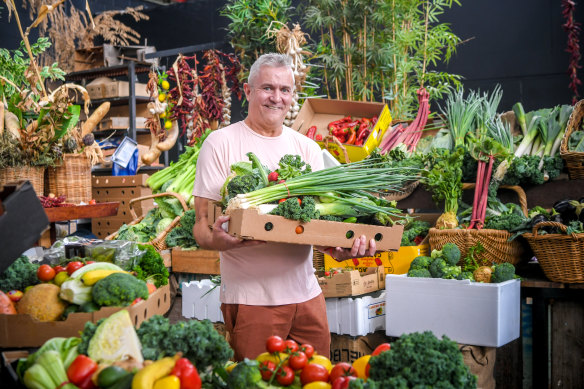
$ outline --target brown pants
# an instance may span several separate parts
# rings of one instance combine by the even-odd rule
[[[277,335],[285,339],[293,339],[299,344],[306,343],[311,344],[317,353],[328,358],[330,354],[330,333],[326,313],[326,306],[324,296],[320,295],[304,303],[275,306],[256,306],[237,304],[222,304],[221,308],[225,322],[225,327],[230,345],[235,352],[234,359],[239,362],[245,358],[254,359],[260,354],[266,351],[265,347],[267,338],[272,335]]]

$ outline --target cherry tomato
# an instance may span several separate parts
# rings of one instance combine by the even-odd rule
[[[66,268],[64,266],[58,265],[56,265],[52,268],[54,269],[56,274],[58,274],[58,273],[66,271]]]
[[[139,297],[135,299],[134,300],[131,304],[131,305],[135,305],[142,301],[145,301],[141,298]]]
[[[67,273],[70,275],[80,268],[84,266],[84,265],[82,262],[78,261],[74,261],[67,264],[66,269]]]
[[[284,340],[280,337],[276,335],[273,335],[268,338],[266,342],[266,348],[268,352],[272,353],[279,352],[283,352],[285,347],[284,342]]]
[[[282,366],[275,374],[276,374],[276,379],[279,384],[283,386],[288,386],[292,384],[295,376],[293,371],[290,367],[286,366]]]
[[[95,263],[95,261],[89,260],[90,261],[86,261],[87,266],[89,264]]]
[[[314,348],[312,345],[308,344],[303,344],[300,346],[300,350],[304,352],[308,359],[312,358],[312,357],[314,353]]]
[[[47,264],[40,265],[37,271],[37,276],[40,281],[47,282],[52,280],[55,276],[55,271],[51,266]]]
[[[298,370],[302,369],[307,365],[308,361],[308,359],[305,353],[301,351],[298,351],[293,353],[290,357],[288,362],[290,367],[294,370]]]
[[[329,374],[327,370],[324,366],[317,364],[311,363],[306,365],[301,372],[300,377],[302,385],[305,385],[311,382],[317,381],[321,381],[328,382]]]
[[[336,378],[332,384],[332,388],[330,389],[346,389],[349,387],[350,381],[358,379],[356,378],[358,377],[350,376],[342,376],[344,377],[340,377]]]
[[[337,378],[341,377],[350,376],[357,376],[357,373],[350,363],[344,362],[339,362],[334,366],[330,372],[329,381],[333,384]]]
[[[390,347],[390,343],[382,343],[374,349],[374,350],[371,354],[371,356],[375,356],[380,354],[383,352],[390,350],[391,346]]]
[[[92,200],[89,200],[88,204],[90,205],[94,205],[96,204],[96,200],[94,199],[90,199]]]
[[[263,381],[264,380],[268,382],[274,372],[276,365],[275,363],[271,361],[266,360],[262,362],[261,362],[259,366],[259,367]]]
[[[290,354],[294,352],[298,351],[299,348],[297,342],[291,339],[287,339],[284,343],[285,347],[285,352]]]

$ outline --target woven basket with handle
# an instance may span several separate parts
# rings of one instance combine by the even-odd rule
[[[565,161],[568,171],[570,179],[584,179],[584,152],[574,152],[568,150],[568,143],[570,136],[574,131],[578,131],[582,125],[584,114],[584,100],[580,100],[575,106],[569,119],[564,136],[561,143],[560,150],[560,155]]]
[[[552,281],[566,283],[584,283],[584,233],[574,234],[548,234],[542,235],[538,234],[539,229],[543,227],[556,227],[566,233],[567,227],[561,223],[548,221],[539,223],[535,225],[531,233],[526,233],[522,235],[527,240],[547,278]]]
[[[432,250],[436,249],[439,250],[448,242],[455,243],[459,248],[461,252],[461,258],[465,257],[470,247],[474,246],[479,241],[485,249],[483,255],[485,259],[491,262],[498,263],[508,262],[516,265],[521,259],[524,249],[520,241],[516,239],[510,242],[508,241],[512,234],[505,230],[483,229],[479,230],[473,229],[446,229],[442,230],[431,227],[428,234],[430,246]],[[500,187],[516,191],[522,211],[526,217],[528,213],[526,195],[522,188],[518,186],[502,186]],[[474,188],[475,184],[463,184],[463,189],[469,189]]]
[[[58,196],[65,195],[67,203],[73,203],[78,204],[81,202],[87,202],[92,198],[91,163],[89,157],[83,154],[64,154],[62,162],[58,167],[48,167],[48,180],[49,192]]]
[[[143,219],[145,215],[138,218],[133,207],[134,203],[150,199],[160,197],[165,197],[169,196],[176,197],[179,201],[185,212],[189,209],[181,195],[173,192],[166,192],[140,197],[130,200],[129,207],[130,212],[134,220],[127,225],[134,225],[140,223]],[[166,236],[173,228],[177,226],[180,221],[181,216],[177,216],[167,227],[167,228],[157,235],[155,239],[146,243],[155,247],[159,251],[167,249],[166,240]],[[104,238],[107,240],[115,240],[119,232],[116,232]]]
[[[0,187],[8,183],[12,183],[24,180],[30,181],[38,197],[44,195],[44,175],[45,167],[31,166],[19,166],[17,167],[9,167],[0,169]]]

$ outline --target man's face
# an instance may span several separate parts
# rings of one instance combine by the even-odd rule
[[[269,129],[280,127],[283,123],[285,117],[290,108],[293,96],[294,82],[291,69],[287,67],[279,67],[263,66],[257,77],[253,81],[253,85],[245,83],[244,90],[249,104],[248,117],[251,121],[265,128]]]

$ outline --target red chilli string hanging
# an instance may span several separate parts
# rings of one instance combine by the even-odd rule
[[[568,37],[568,41],[566,50],[564,50],[570,54],[570,60],[568,70],[570,80],[569,87],[573,94],[572,103],[575,104],[578,100],[579,95],[578,88],[582,83],[578,76],[578,71],[581,67],[579,63],[581,56],[579,43],[580,23],[576,22],[574,16],[576,3],[572,0],[562,0],[562,14],[566,22],[562,26],[567,33]]]

